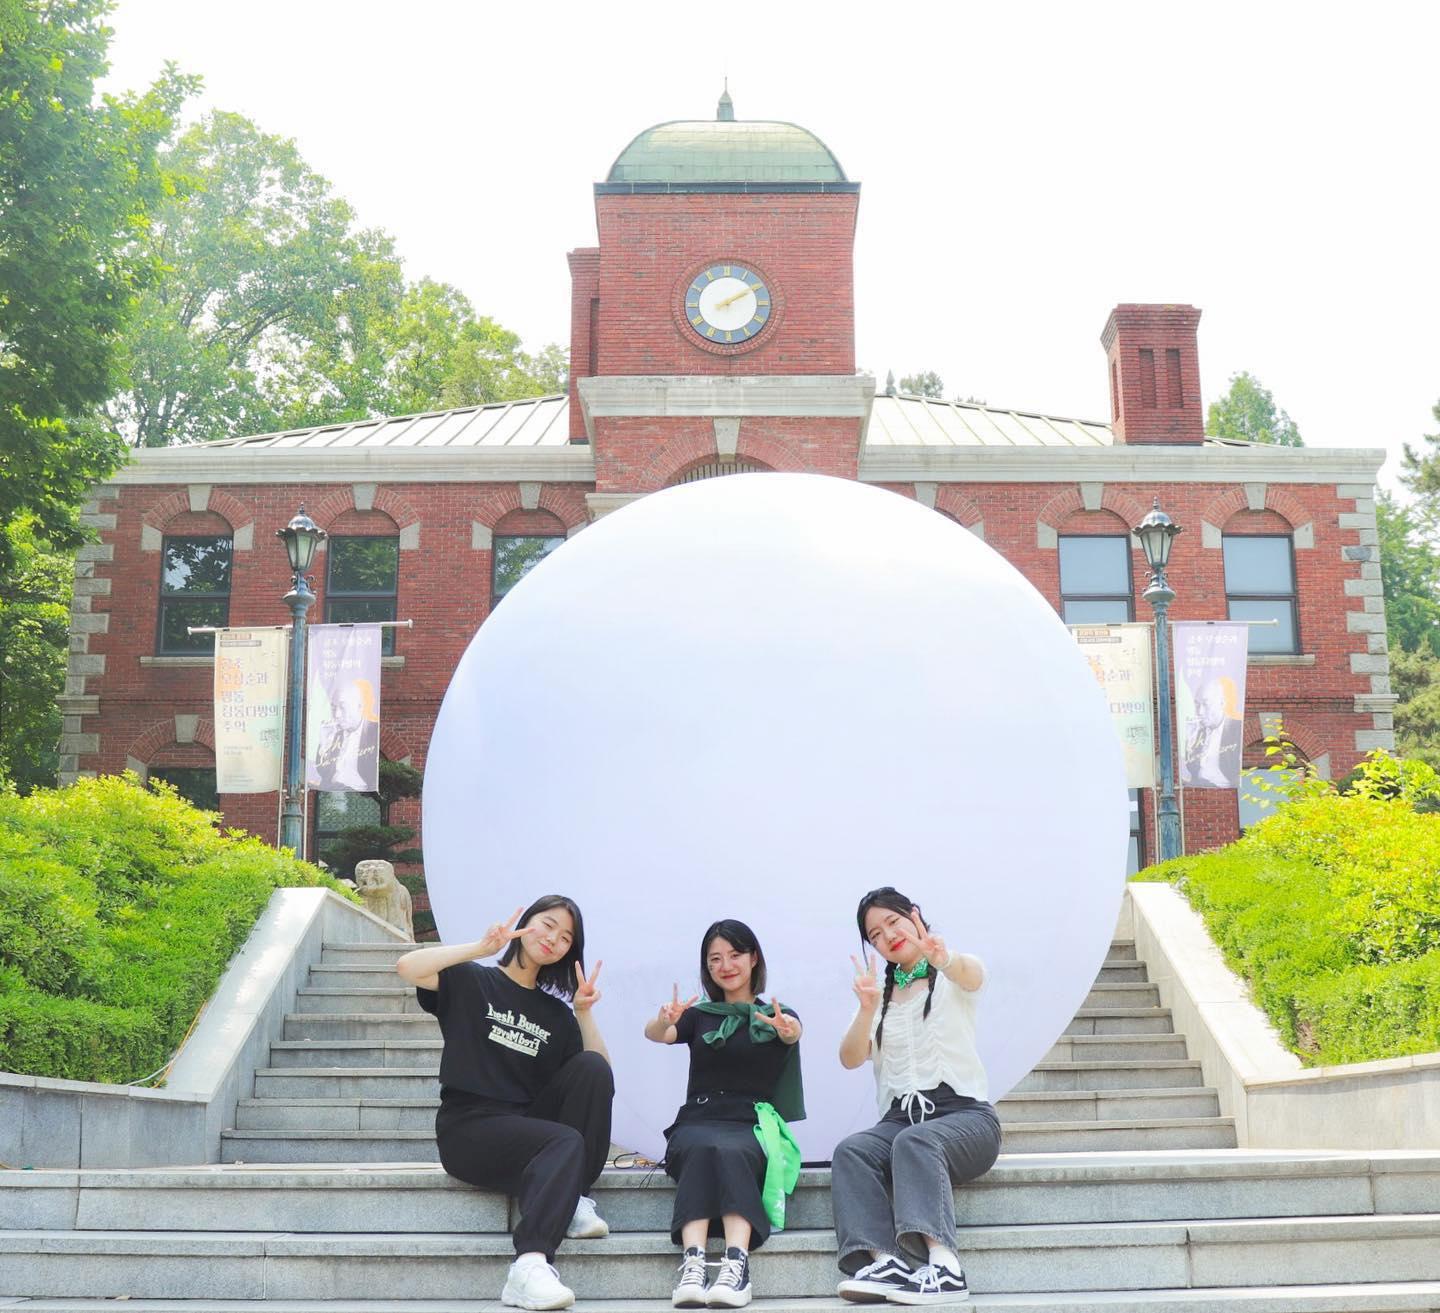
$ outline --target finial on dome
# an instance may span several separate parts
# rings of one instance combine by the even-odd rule
[[[728,77],[724,82],[724,87],[718,103],[716,117],[718,121],[733,121],[735,117],[733,103],[728,92]]]

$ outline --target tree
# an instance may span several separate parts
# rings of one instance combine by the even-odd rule
[[[1406,486],[1419,495],[1432,522],[1436,519],[1437,503],[1440,499],[1440,431],[1432,434],[1423,435],[1422,441],[1425,445],[1418,449],[1405,443],[1403,461],[1404,472],[1402,479]],[[1432,416],[1440,423],[1440,401],[1432,407]]]
[[[1226,439],[1297,447],[1304,445],[1297,427],[1285,411],[1276,407],[1273,396],[1254,376],[1244,371],[1231,376],[1228,394],[1210,404],[1205,430],[1208,435]]]
[[[941,377],[933,371],[926,371],[903,377],[899,380],[898,388],[901,393],[935,399],[943,399],[944,387]]]
[[[1440,658],[1427,648],[1411,652],[1401,648],[1391,648],[1390,667],[1393,690],[1399,699],[1394,712],[1397,754],[1402,757],[1420,759],[1440,771]]]
[[[1376,505],[1389,646],[1414,652],[1422,649],[1440,657],[1440,559],[1420,520],[1420,513],[1413,507],[1400,504],[1390,495],[1381,491]]]
[[[36,516],[24,515],[1,530],[11,564],[0,592],[0,789],[12,785],[21,795],[55,783],[62,723],[56,700],[64,687],[73,561],[68,554],[51,551],[36,535]]]
[[[95,99],[95,82],[105,71],[110,30],[103,25],[108,0],[6,0],[0,11],[0,304],[0,525],[28,517],[29,533],[58,547],[76,547],[85,537],[77,511],[87,489],[107,476],[124,458],[124,444],[94,418],[112,388],[118,344],[136,293],[155,272],[153,257],[141,242],[151,211],[177,187],[158,155],[177,110],[198,83],[168,68],[146,94]],[[12,537],[0,533],[0,577],[8,577],[14,566]]]

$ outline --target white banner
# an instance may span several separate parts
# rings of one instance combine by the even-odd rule
[[[375,624],[313,626],[308,630],[306,732],[306,783],[311,788],[326,791],[374,792],[378,787],[381,654],[382,629]]]
[[[1150,629],[1146,624],[1074,625],[1071,630],[1108,698],[1112,722],[1124,750],[1127,788],[1149,788],[1155,785],[1155,756]]]
[[[288,635],[280,629],[222,629],[215,634],[214,699],[216,786],[220,794],[263,793],[281,790],[282,782]]]
[[[1248,646],[1247,624],[1179,622],[1173,625],[1177,728],[1181,785],[1191,788],[1236,789],[1240,781]]]

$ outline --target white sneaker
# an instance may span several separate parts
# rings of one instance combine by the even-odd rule
[[[542,1259],[532,1259],[526,1263],[518,1259],[509,1268],[506,1281],[501,1294],[501,1302],[508,1306],[531,1310],[556,1310],[568,1308],[575,1302],[575,1294],[560,1281],[557,1270]]]
[[[593,1198],[580,1196],[574,1215],[566,1230],[566,1237],[570,1239],[582,1239],[603,1238],[611,1232],[607,1222],[599,1216]]]
[[[718,1275],[707,1293],[706,1303],[709,1308],[743,1308],[751,1302],[753,1291],[750,1280],[747,1251],[732,1246],[727,1248]]]
[[[691,1308],[705,1308],[707,1304],[706,1275],[706,1260],[704,1250],[693,1246],[684,1252],[679,1270],[679,1279],[672,1295],[672,1306],[678,1309]]]

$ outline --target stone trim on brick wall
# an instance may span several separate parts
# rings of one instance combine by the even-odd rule
[[[1052,497],[1039,512],[1037,519],[1037,548],[1053,550],[1058,547],[1059,528],[1066,518],[1078,512],[1109,512],[1120,518],[1128,531],[1142,520],[1148,509],[1136,498],[1096,481],[1085,481],[1068,488]],[[1138,542],[1131,532],[1130,543],[1132,549],[1138,548]]]
[[[471,544],[474,551],[492,550],[494,529],[506,515],[516,511],[541,510],[553,515],[565,528],[567,538],[589,522],[583,506],[572,491],[554,488],[544,484],[518,483],[493,489],[475,503],[472,511]]]

